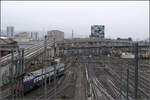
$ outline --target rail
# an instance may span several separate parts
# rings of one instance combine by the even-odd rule
[[[37,55],[43,52],[44,50],[44,41],[41,41],[40,43],[30,46],[26,48],[23,49],[25,49],[24,53],[25,61],[26,63],[26,60],[29,60],[27,59],[32,58]],[[9,64],[11,60],[11,54],[9,54],[5,56],[1,58],[0,57],[0,61],[1,67],[5,66]],[[16,52],[15,51],[14,56],[17,57],[18,53]],[[52,43],[48,43],[48,46],[52,46]]]

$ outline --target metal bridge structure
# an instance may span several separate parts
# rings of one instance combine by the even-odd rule
[[[81,54],[87,51],[93,52],[97,53],[104,49],[111,50],[111,51],[114,50],[118,50],[130,52],[134,52],[135,48],[135,43],[137,42],[129,41],[114,40],[104,39],[92,39],[89,38],[85,39],[73,39],[75,40],[70,39],[58,42],[57,43],[57,50],[59,54],[60,55],[61,55],[71,52],[81,53]],[[150,44],[148,43],[141,43],[140,42],[139,47],[140,52],[149,52],[150,50]]]

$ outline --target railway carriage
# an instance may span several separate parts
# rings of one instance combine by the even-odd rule
[[[45,82],[41,80],[46,78],[44,77],[46,77],[47,81],[50,79],[53,79],[54,73],[54,68],[52,67],[47,67],[45,72],[45,69],[44,69],[42,74],[42,69],[35,71],[30,73],[24,77],[24,93],[31,91],[33,88],[38,87],[42,85],[42,82]],[[62,62],[61,64],[57,64],[56,67],[56,75],[59,76],[63,75],[64,73],[64,65]]]
[[[24,82],[24,93],[28,92],[34,88],[35,87],[34,80],[35,76],[30,74],[26,76],[25,75]]]
[[[65,74],[64,73],[64,64],[62,63],[60,64],[58,64],[58,68],[56,69],[58,69],[56,73],[58,76],[61,75]]]

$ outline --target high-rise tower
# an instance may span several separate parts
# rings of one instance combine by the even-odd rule
[[[12,26],[7,26],[7,37],[13,37],[14,33],[14,27]]]

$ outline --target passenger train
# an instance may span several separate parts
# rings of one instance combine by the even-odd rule
[[[34,71],[30,73],[28,73],[28,74],[24,76],[23,85],[24,83],[24,91],[22,92],[26,93],[34,89],[34,88],[39,86],[43,84],[41,83],[45,81],[42,81],[42,78],[44,80],[46,76],[47,81],[50,79],[48,78],[53,79],[54,75],[54,67],[50,66],[52,67],[47,67],[45,71],[45,69],[43,69],[43,73],[42,74],[42,69],[36,70],[38,71]],[[56,75],[59,76],[63,75],[64,73],[64,64],[62,63],[60,63],[56,65]],[[15,90],[13,91],[19,90],[15,88]]]

